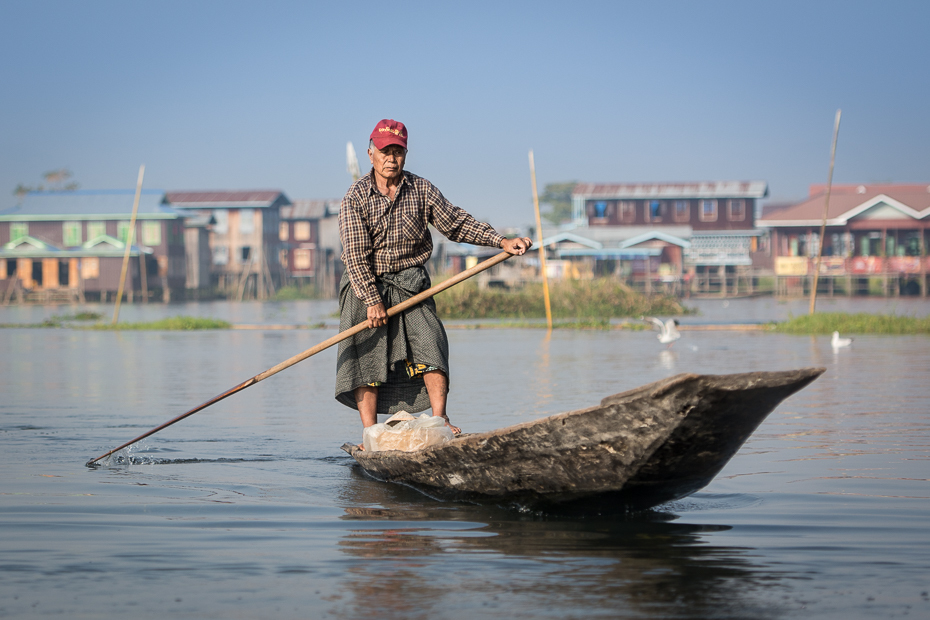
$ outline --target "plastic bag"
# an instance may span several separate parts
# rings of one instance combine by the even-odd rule
[[[399,412],[384,422],[365,428],[363,435],[363,445],[366,451],[396,450],[410,452],[445,443],[452,440],[454,436],[451,428],[446,425],[445,419],[423,413],[418,418],[406,412]]]

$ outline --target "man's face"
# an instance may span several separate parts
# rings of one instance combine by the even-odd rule
[[[406,154],[406,149],[398,145],[388,145],[382,151],[372,146],[369,148],[368,153],[376,174],[386,179],[392,179],[401,175],[404,166]]]

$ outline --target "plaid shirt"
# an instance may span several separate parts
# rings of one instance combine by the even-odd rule
[[[369,307],[383,302],[375,286],[375,276],[425,264],[432,252],[433,247],[428,225],[432,224],[436,229],[452,241],[499,248],[504,237],[487,224],[479,222],[462,209],[451,204],[432,183],[405,170],[392,202],[377,190],[373,170],[352,185],[342,200],[339,216],[340,238],[344,249],[342,255],[355,295]]]

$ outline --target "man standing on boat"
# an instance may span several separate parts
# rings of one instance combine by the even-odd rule
[[[373,170],[354,183],[342,200],[338,221],[346,271],[340,284],[341,331],[367,320],[370,329],[340,343],[337,362],[336,400],[359,411],[364,428],[377,423],[377,414],[393,414],[401,410],[414,413],[430,408],[458,434],[461,430],[451,425],[446,409],[449,382],[448,341],[432,298],[389,319],[387,309],[431,287],[425,264],[433,250],[428,224],[455,242],[500,248],[514,255],[522,255],[532,245],[529,238],[508,239],[448,201],[431,182],[404,170],[408,136],[404,124],[385,118],[371,132],[368,153]]]

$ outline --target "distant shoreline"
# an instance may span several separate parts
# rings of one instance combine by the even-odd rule
[[[921,318],[884,314],[852,313],[831,312],[800,316],[777,322],[735,322],[719,323],[705,322],[681,323],[678,328],[682,332],[742,331],[773,332],[797,335],[822,335],[838,331],[844,334],[930,334],[930,317]],[[266,331],[311,330],[338,331],[339,325],[335,321],[300,324],[235,324],[213,318],[178,316],[152,322],[108,324],[98,313],[86,313],[81,315],[51,317],[40,323],[0,324],[0,329],[58,328],[103,331],[192,331],[215,330]],[[605,330],[649,331],[652,327],[644,321],[632,318],[623,320],[599,319],[566,319],[553,321],[553,328],[563,330]],[[547,327],[545,320],[476,319],[463,322],[446,319],[445,326],[447,330],[543,329]]]

